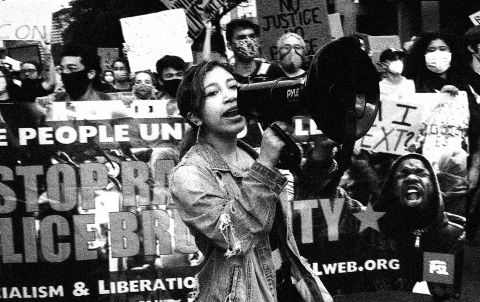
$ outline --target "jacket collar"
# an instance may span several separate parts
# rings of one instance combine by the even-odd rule
[[[205,158],[211,170],[231,171],[229,166],[213,147],[209,144],[203,139],[200,137],[195,147],[200,154]],[[258,153],[250,146],[246,143],[240,140],[237,140],[237,146],[248,153],[254,159],[258,159]]]

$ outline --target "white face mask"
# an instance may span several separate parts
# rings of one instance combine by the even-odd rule
[[[104,79],[105,82],[108,83],[112,83],[114,81],[114,77],[112,76],[105,76]]]
[[[401,74],[403,71],[404,65],[402,61],[401,60],[397,60],[390,63],[387,68],[388,72],[392,73],[393,74]]]
[[[435,50],[437,51],[427,53],[425,56],[426,67],[431,71],[435,73],[443,73],[447,71],[450,66],[451,60],[452,55],[451,52],[445,51]]]

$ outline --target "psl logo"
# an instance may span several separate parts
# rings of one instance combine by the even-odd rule
[[[433,274],[435,273],[441,275],[449,275],[449,273],[447,271],[447,263],[443,261],[437,260],[431,260],[433,261],[429,261],[429,273]]]
[[[434,253],[425,252],[424,255],[423,269],[423,273],[424,281],[430,282],[434,282],[448,284],[454,284],[455,268],[455,255],[452,254]]]

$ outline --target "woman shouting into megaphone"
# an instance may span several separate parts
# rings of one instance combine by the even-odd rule
[[[191,135],[185,135],[182,161],[173,170],[170,181],[170,190],[182,218],[196,239],[197,246],[205,256],[205,262],[198,278],[197,301],[332,301],[331,297],[319,279],[300,256],[286,216],[281,204],[280,194],[285,186],[286,180],[275,167],[285,144],[269,127],[263,134],[259,155],[250,147],[236,138],[245,126],[245,118],[239,114],[237,106],[237,83],[232,74],[225,66],[215,62],[204,62],[192,68],[185,76],[179,88],[177,99],[181,115],[187,118],[192,127]]]

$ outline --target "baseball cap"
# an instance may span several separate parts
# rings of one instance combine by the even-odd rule
[[[396,48],[388,48],[382,52],[379,58],[380,62],[391,61],[397,60],[402,58],[406,55],[405,54],[403,51],[395,49]]]

